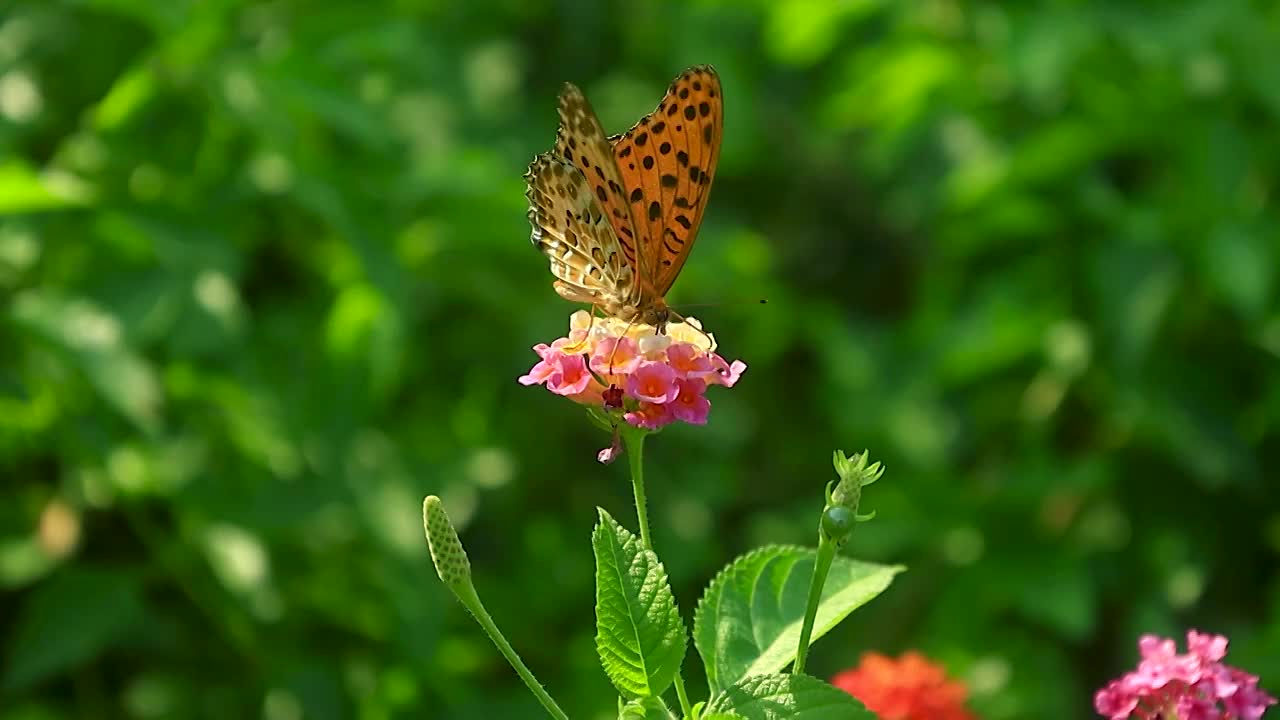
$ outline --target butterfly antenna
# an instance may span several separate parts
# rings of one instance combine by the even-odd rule
[[[720,303],[706,303],[682,304],[679,306],[686,309],[691,308],[706,308],[723,307],[737,305],[757,304],[762,305],[768,304],[768,298],[761,298],[756,300],[745,300]]]
[[[668,308],[668,312],[678,318],[680,322],[693,329],[706,338],[709,343],[709,348],[714,349],[716,345],[714,338],[700,327],[688,322],[688,319],[677,311]]]

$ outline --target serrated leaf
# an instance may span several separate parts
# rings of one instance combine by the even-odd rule
[[[706,590],[695,613],[694,640],[713,690],[728,687],[745,677],[777,672],[793,660],[804,616],[810,579],[816,560],[816,550],[794,546],[766,546],[740,557],[719,573]],[[836,556],[832,564],[815,619],[812,639],[816,641],[854,610],[880,594],[905,567],[879,565]]]
[[[874,720],[875,716],[851,695],[816,678],[806,675],[772,674],[750,676],[729,688],[716,694],[707,705],[705,718],[721,717],[727,713],[745,720],[855,720],[862,718]]]
[[[644,548],[639,538],[620,526],[605,510],[599,509],[600,520],[593,533],[593,546],[596,562],[596,582],[597,650],[606,673],[620,693],[629,698],[658,696],[671,684],[681,665],[687,645],[687,632],[676,606],[663,566],[653,552]]]

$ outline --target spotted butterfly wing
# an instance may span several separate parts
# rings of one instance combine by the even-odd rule
[[[575,166],[582,174],[613,229],[626,258],[633,268],[637,266],[637,244],[636,229],[617,163],[614,159],[613,150],[594,111],[581,91],[574,84],[566,83],[559,97],[558,110],[560,121],[553,153]]]
[[[557,280],[553,286],[561,296],[572,301],[598,305],[612,314],[620,314],[623,307],[636,305],[639,301],[638,288],[631,265],[625,258],[612,226],[605,218],[597,198],[583,175],[575,166],[552,153],[545,153],[536,157],[525,177],[530,208],[528,216],[533,228],[531,241],[550,260],[550,269]]]
[[[644,299],[662,302],[689,256],[699,228],[718,163],[723,122],[723,98],[718,74],[710,65],[700,65],[685,70],[672,83],[658,107],[627,132],[611,138],[614,154],[637,228],[639,265]]]
[[[569,300],[594,304],[612,316],[663,326],[668,314],[664,298],[688,256],[700,222],[718,158],[722,113],[719,79],[711,66],[696,66],[677,76],[659,107],[626,133],[607,139],[594,112],[578,88],[568,83],[559,98],[560,121],[554,150],[537,157],[526,175],[533,243],[549,258],[557,292]]]

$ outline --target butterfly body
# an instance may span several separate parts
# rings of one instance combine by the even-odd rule
[[[612,316],[662,329],[673,314],[664,299],[686,260],[694,242],[717,165],[723,114],[719,77],[710,66],[694,66],[675,78],[659,106],[625,133],[608,138],[581,91],[567,83],[559,98],[560,122],[554,149],[535,158],[526,175],[532,243],[548,257],[557,293],[568,300],[591,304]]]

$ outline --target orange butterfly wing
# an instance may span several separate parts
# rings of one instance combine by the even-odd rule
[[[594,111],[579,88],[567,82],[559,96],[558,109],[560,121],[553,153],[569,162],[581,172],[613,229],[627,261],[635,269],[637,260],[637,246],[643,243],[643,238],[637,238],[637,233],[621,176],[609,142]]]
[[[638,268],[644,293],[661,300],[671,287],[687,259],[695,241],[717,167],[723,123],[723,102],[719,76],[710,65],[689,67],[673,81],[659,106],[625,133],[611,138],[614,156],[636,228]]]

